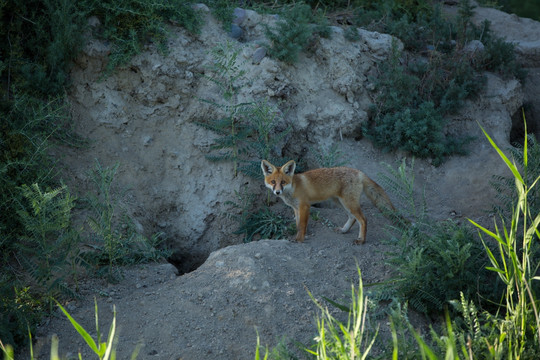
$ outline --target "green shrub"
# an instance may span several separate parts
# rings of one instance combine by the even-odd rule
[[[0,38],[7,40],[0,43],[0,59],[4,62],[5,70],[0,73],[4,82],[0,89],[0,97],[4,100],[9,99],[14,95],[28,94],[39,97],[57,96],[62,93],[68,80],[69,65],[81,48],[86,15],[78,3],[67,0],[15,0],[0,2]]]
[[[15,278],[13,273],[8,272],[4,267],[0,269],[0,340],[6,344],[11,344],[16,349],[28,343],[28,331],[34,331],[36,326],[48,310],[44,301],[31,292],[30,288],[24,285],[20,280]]]
[[[403,203],[402,212],[408,214],[412,224],[407,230],[398,230],[397,235],[390,241],[395,245],[394,250],[390,251],[388,261],[396,271],[394,277],[379,294],[381,299],[396,298],[407,302],[411,308],[426,314],[440,314],[451,300],[458,299],[461,291],[468,298],[495,298],[498,291],[496,279],[493,274],[485,269],[488,262],[484,249],[469,226],[448,220],[440,222],[430,219],[425,206],[425,198],[420,205],[414,200],[412,168],[407,169],[404,163],[397,171],[392,170],[390,176],[384,176],[381,181],[388,192],[397,192],[398,201]]]
[[[266,36],[270,41],[269,54],[279,60],[291,64],[296,62],[301,51],[305,50],[313,39],[314,35],[325,37],[330,37],[330,30],[326,18],[318,11],[314,15],[309,5],[300,2],[290,6],[286,6],[281,10],[280,18],[277,22],[274,28],[267,27],[266,32]]]
[[[472,24],[473,7],[468,0],[461,0],[458,15],[454,20],[445,19],[437,8],[432,11],[420,11],[414,18],[408,11],[396,11],[397,7],[390,2],[374,3],[361,9],[356,18],[356,24],[394,35],[402,40],[406,48],[412,55],[401,54],[395,49],[390,61],[379,66],[380,77],[374,80],[376,87],[375,103],[370,120],[363,128],[365,135],[378,146],[388,150],[403,149],[415,156],[432,159],[435,165],[440,165],[449,155],[464,154],[466,145],[472,139],[467,137],[459,138],[447,135],[445,117],[458,111],[465,100],[478,94],[485,83],[484,70],[496,71],[506,76],[514,76],[522,80],[525,75],[516,63],[513,45],[493,35],[487,21],[478,26]],[[484,42],[485,50],[475,54],[462,50],[472,39]],[[381,21],[373,22],[374,18],[367,16],[372,13],[385,15]]]
[[[50,299],[67,294],[74,295],[66,283],[73,268],[79,239],[78,235],[71,227],[71,214],[75,198],[71,196],[65,185],[54,190],[44,191],[36,183],[31,186],[23,185],[21,189],[26,202],[17,212],[24,227],[24,234],[16,245],[18,262],[22,264],[35,283],[33,291],[37,291]]]

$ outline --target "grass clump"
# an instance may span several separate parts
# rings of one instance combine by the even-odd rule
[[[240,235],[243,234],[245,243],[254,241],[257,234],[260,239],[280,239],[287,235],[291,226],[289,221],[274,212],[269,207],[256,208],[256,203],[254,194],[250,194],[245,192],[236,192],[237,201],[230,201],[226,203],[232,208],[228,211],[227,216],[238,223],[238,229],[232,233]]]

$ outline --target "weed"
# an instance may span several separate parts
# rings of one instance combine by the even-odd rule
[[[528,184],[532,184],[536,178],[540,175],[540,144],[533,135],[527,135],[527,155],[524,151],[523,145],[519,145],[508,149],[511,156],[523,169],[523,178]],[[500,204],[495,207],[495,211],[504,216],[511,213],[513,209],[515,200],[518,196],[517,190],[515,186],[515,179],[512,177],[498,176],[494,176],[493,180],[491,183],[494,189],[497,190],[497,197]],[[540,190],[536,187],[532,187],[527,194],[527,200],[532,214],[540,212]],[[527,167],[524,165],[525,155],[528,159]]]
[[[344,155],[342,151],[338,147],[335,143],[327,149],[323,147],[311,147],[310,149],[314,156],[316,162],[319,167],[326,168],[343,166],[347,163],[344,159]]]
[[[540,181],[540,176],[530,179],[523,177],[517,167],[497,146],[483,128],[482,130],[491,144],[511,171],[514,177],[517,196],[509,226],[501,219],[502,229],[495,222],[495,231],[491,231],[484,227],[470,220],[483,234],[496,241],[498,248],[498,254],[492,251],[482,236],[482,240],[492,266],[487,269],[495,272],[506,287],[502,305],[504,312],[504,320],[498,324],[499,331],[508,347],[508,357],[517,359],[521,358],[530,351],[537,352],[540,348],[540,317],[537,307],[537,297],[534,284],[539,279],[537,275],[540,265],[533,260],[534,248],[533,244],[540,238],[540,212],[532,213],[528,198],[529,192],[537,186]],[[523,150],[523,173],[527,173],[529,163],[527,138],[526,135]]]
[[[316,343],[316,350],[305,349],[309,353],[318,357],[316,359],[333,359],[338,358],[357,359],[365,359],[370,352],[378,334],[378,328],[373,336],[367,337],[369,333],[367,327],[367,308],[368,302],[366,297],[364,296],[360,270],[358,269],[359,280],[358,289],[351,285],[351,297],[352,301],[348,310],[349,316],[347,324],[342,323],[333,316],[328,309],[321,304],[308,292],[312,299],[319,308],[321,312],[321,317],[317,320],[318,328],[318,335],[315,339]]]
[[[28,203],[17,212],[25,229],[25,234],[17,245],[18,254],[17,259],[23,265],[27,272],[41,288],[40,292],[50,299],[66,293],[72,294],[65,282],[74,261],[74,252],[79,241],[78,234],[71,229],[71,211],[74,206],[74,199],[69,193],[66,186],[48,191],[42,191],[37,183],[30,186],[22,185],[21,190]]]
[[[233,209],[237,210],[240,214],[234,214],[229,211],[228,216],[239,223],[239,228],[233,234],[245,234],[244,241],[245,243],[253,241],[255,236],[259,235],[261,239],[278,239],[282,238],[287,234],[289,222],[281,216],[275,213],[267,207],[262,208],[257,210],[253,210],[254,195],[245,192],[235,192],[239,202],[228,201],[227,204]]]

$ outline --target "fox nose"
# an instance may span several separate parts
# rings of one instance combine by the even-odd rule
[[[282,191],[280,190],[276,190],[274,191],[275,195],[280,195]]]

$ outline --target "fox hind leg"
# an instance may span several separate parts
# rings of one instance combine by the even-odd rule
[[[343,227],[337,229],[342,233],[347,233],[354,224],[356,222],[356,218],[349,212],[347,210],[348,214],[348,218],[347,222],[343,225]]]
[[[342,234],[346,232],[354,225],[355,221],[358,221],[360,229],[359,230],[359,234],[355,244],[362,244],[365,242],[367,226],[367,222],[365,217],[361,210],[359,205],[359,201],[355,200],[345,200],[341,198],[339,200],[344,208],[348,213],[349,218],[341,230]]]

